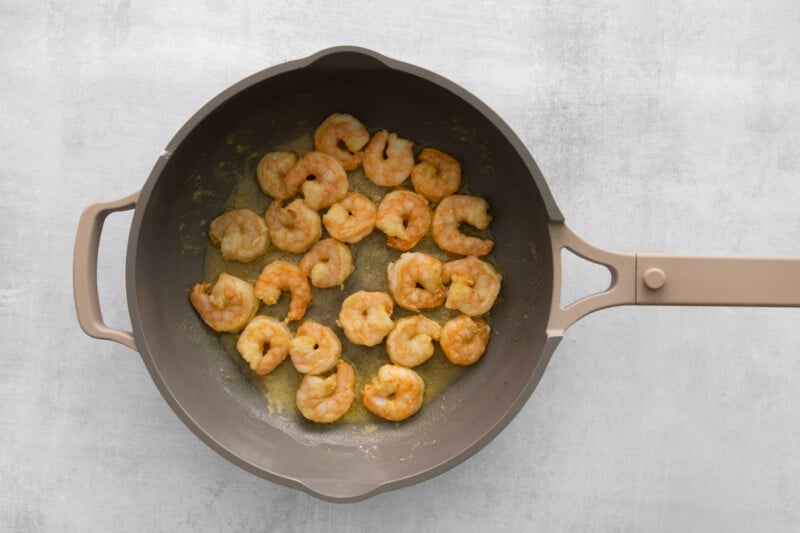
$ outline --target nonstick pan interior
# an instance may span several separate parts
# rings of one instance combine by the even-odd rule
[[[414,482],[451,466],[478,449],[508,422],[531,392],[548,358],[545,332],[552,292],[551,250],[545,202],[533,178],[539,172],[519,142],[491,112],[466,93],[440,78],[393,62],[390,68],[370,55],[354,51],[339,51],[254,75],[221,94],[194,116],[172,141],[144,187],[132,224],[127,273],[128,298],[136,342],[152,377],[174,410],[198,436],[231,461],[266,478],[309,490],[322,497],[341,501],[361,498],[374,492]],[[487,354],[440,397],[425,406],[419,414],[404,423],[378,423],[375,432],[360,426],[310,424],[297,415],[269,413],[262,394],[244,378],[228,382],[225,376],[239,371],[221,347],[216,335],[202,324],[189,304],[188,293],[202,278],[207,223],[217,215],[236,182],[230,175],[245,172],[241,146],[262,151],[311,131],[331,112],[346,112],[355,115],[372,131],[383,127],[415,142],[415,150],[431,145],[452,154],[462,163],[464,178],[473,192],[488,199],[493,219],[497,263],[504,278],[501,296],[493,312],[493,336]]]

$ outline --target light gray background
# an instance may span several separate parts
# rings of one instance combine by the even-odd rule
[[[0,529],[15,531],[281,530],[294,531],[795,531],[800,527],[800,311],[794,309],[618,308],[589,316],[569,330],[534,395],[510,426],[474,458],[433,480],[352,505],[334,505],[254,477],[224,461],[193,436],[166,406],[134,351],[83,336],[75,321],[71,291],[71,255],[77,218],[85,205],[126,195],[140,187],[166,142],[191,114],[221,90],[254,71],[334,45],[357,44],[431,69],[466,87],[500,113],[532,151],[571,227],[592,243],[615,250],[684,253],[800,255],[800,3],[793,0],[716,3],[639,1],[466,4],[459,1],[380,3],[248,2],[231,9],[218,2],[100,2],[96,4],[0,1],[0,249],[3,259],[0,291]],[[129,215],[112,216],[102,240],[101,284],[104,312],[110,324],[126,327],[123,262]],[[598,277],[570,275],[571,296],[593,289]]]

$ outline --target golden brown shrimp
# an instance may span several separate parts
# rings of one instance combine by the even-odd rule
[[[266,265],[259,276],[255,284],[254,295],[267,305],[274,305],[279,299],[282,291],[290,291],[291,299],[286,321],[298,320],[303,317],[312,297],[308,280],[305,274],[296,266],[285,261],[275,261]]]
[[[449,284],[445,306],[450,309],[456,309],[467,315],[474,316],[479,316],[488,312],[494,304],[500,289],[502,277],[491,265],[473,256],[445,263],[443,269],[443,281]]]
[[[482,256],[488,254],[495,244],[492,240],[468,236],[459,231],[459,226],[463,221],[481,230],[488,228],[491,218],[488,214],[488,205],[485,200],[479,197],[464,195],[452,195],[443,199],[436,209],[433,218],[432,231],[434,239],[441,249],[454,253],[464,255]]]
[[[414,247],[424,236],[430,228],[432,219],[427,200],[420,195],[410,191],[397,190],[389,193],[382,199],[377,211],[376,226],[387,235],[387,245],[393,248],[405,251]]]
[[[377,208],[371,200],[362,194],[350,191],[341,201],[334,203],[322,217],[322,221],[331,236],[343,242],[353,244],[359,242],[373,231],[376,222]]]
[[[279,364],[285,360],[289,352],[291,334],[286,325],[271,317],[260,315],[252,319],[239,336],[236,347],[243,359],[247,361],[251,369],[258,375],[265,375],[273,371]]]
[[[463,314],[446,322],[442,328],[439,342],[445,355],[449,361],[455,364],[464,366],[476,363],[484,353],[489,341],[490,327],[487,322],[479,318],[474,318]]]
[[[433,341],[440,339],[441,326],[433,320],[422,315],[416,315],[400,319],[395,323],[395,327],[389,334],[386,340],[386,349],[392,363],[410,368],[420,365],[429,359],[434,353]]]
[[[397,304],[406,309],[417,312],[421,309],[437,307],[445,301],[446,293],[442,279],[443,267],[441,260],[427,254],[415,252],[405,252],[396,261],[388,265],[387,270],[389,291]]]
[[[296,191],[290,191],[286,186],[284,182],[284,177],[288,172],[297,162],[297,158],[295,154],[291,152],[278,151],[276,152],[269,152],[262,157],[257,166],[257,180],[262,191],[277,200],[282,200],[287,199],[294,195]]]
[[[335,366],[341,354],[342,348],[341,342],[333,330],[314,321],[306,320],[297,330],[296,335],[291,341],[289,352],[292,361],[297,371],[306,374],[320,374],[326,372]]]
[[[380,130],[374,134],[364,151],[362,160],[365,173],[368,179],[377,185],[384,186],[394,186],[398,185],[407,179],[414,165],[413,142],[398,137],[395,133],[389,133],[385,130]]]
[[[412,369],[386,363],[380,368],[376,377],[363,388],[363,401],[366,408],[380,417],[393,421],[401,421],[407,419],[418,411],[422,405],[425,385],[421,377]]]
[[[190,301],[195,309],[207,325],[216,331],[225,332],[233,332],[241,330],[255,314],[258,308],[258,302],[251,284],[232,275],[225,273],[221,273],[213,287],[208,283],[202,283],[195,285],[190,295]]]
[[[269,244],[268,231],[264,219],[256,213],[249,209],[235,209],[226,212],[214,219],[209,226],[209,236],[212,244],[220,247],[223,258],[248,263],[263,255]]]
[[[341,164],[345,171],[353,171],[361,165],[362,155],[361,151],[370,139],[370,135],[362,123],[350,114],[334,113],[324,120],[316,130],[314,136],[314,147],[316,151],[323,152],[337,159]]]
[[[304,417],[315,422],[330,423],[339,419],[348,411],[355,397],[355,373],[351,365],[341,359],[336,366],[336,373],[326,377],[315,375],[306,375],[301,382],[296,395],[296,404]]]
[[[312,151],[303,155],[284,177],[284,183],[287,190],[296,192],[299,188],[302,191],[305,201],[312,209],[317,210],[327,207],[340,200],[346,195],[349,187],[347,175],[338,160],[325,153]]]
[[[459,188],[461,184],[461,167],[458,161],[448,154],[433,148],[425,148],[418,155],[419,163],[414,166],[411,172],[411,181],[416,192],[433,202],[437,202],[450,195],[454,194]]]
[[[279,249],[293,253],[303,253],[315,243],[322,235],[321,221],[318,213],[312,209],[301,199],[296,199],[283,208],[280,201],[274,201],[268,206],[264,218],[273,244]]]
[[[328,238],[318,242],[308,250],[299,263],[299,267],[310,279],[313,286],[323,288],[341,286],[354,270],[351,252],[348,246],[332,238]]]
[[[381,292],[375,292],[359,291],[349,296],[344,300],[337,323],[343,330],[348,339],[355,344],[373,346],[380,344],[394,326],[391,316],[393,309],[393,303],[391,298],[388,294]]]

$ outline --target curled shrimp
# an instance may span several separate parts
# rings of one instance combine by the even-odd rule
[[[329,234],[340,241],[352,244],[359,242],[373,231],[376,221],[377,209],[375,205],[369,198],[362,194],[350,191],[342,200],[333,204],[323,216],[322,221]]]
[[[445,306],[450,309],[458,310],[467,315],[474,316],[479,316],[488,312],[494,304],[499,293],[502,277],[490,264],[472,256],[445,263],[443,269],[443,281],[449,284]]]
[[[429,359],[434,353],[433,340],[439,340],[442,327],[435,321],[422,315],[416,315],[400,319],[395,323],[395,327],[389,334],[386,340],[386,349],[392,363],[410,368],[420,365]]]
[[[376,226],[387,235],[387,245],[393,248],[405,251],[414,247],[424,236],[430,228],[432,219],[427,200],[420,195],[410,191],[397,190],[389,193],[382,199],[377,211]]]
[[[267,209],[264,218],[273,244],[279,249],[293,253],[303,253],[320,239],[322,233],[320,215],[312,209],[301,199],[296,199],[283,208],[280,201],[273,201]]]
[[[329,238],[318,242],[304,255],[299,264],[300,270],[309,277],[313,286],[323,288],[341,286],[354,270],[352,257],[349,247],[335,239]]]
[[[268,231],[263,218],[249,209],[236,209],[226,212],[214,219],[209,226],[209,236],[213,245],[219,246],[223,257],[228,260],[234,260],[246,263],[254,260],[263,255],[269,244]]]
[[[495,244],[492,240],[468,236],[459,231],[459,224],[465,222],[481,230],[486,229],[492,219],[488,214],[488,205],[485,200],[479,197],[464,195],[454,195],[444,198],[438,205],[433,216],[432,231],[434,239],[439,247],[447,251],[462,255],[482,256],[488,254]]]
[[[355,397],[355,373],[351,365],[344,361],[337,362],[335,374],[325,377],[314,375],[307,375],[303,378],[296,394],[296,405],[304,417],[315,422],[330,423],[339,419],[348,411]]]
[[[425,385],[421,377],[412,369],[390,364],[386,364],[380,368],[376,377],[363,388],[363,401],[366,408],[380,417],[393,421],[401,421],[407,419],[418,411],[422,405]]]
[[[398,185],[407,179],[414,165],[413,142],[400,138],[394,133],[389,133],[385,130],[380,130],[374,134],[364,151],[362,160],[365,173],[368,179],[377,185],[384,186],[394,186]]]
[[[415,252],[405,252],[396,261],[388,265],[387,270],[389,291],[397,304],[406,309],[417,312],[421,309],[437,307],[445,301],[446,293],[443,283],[443,266],[440,260],[427,254]]]
[[[240,334],[236,346],[238,351],[244,360],[248,362],[251,369],[258,375],[265,375],[273,371],[279,364],[285,360],[288,354],[291,340],[291,334],[286,325],[271,317],[260,315],[252,319]]]
[[[339,359],[342,349],[341,343],[334,331],[327,327],[311,320],[306,320],[297,330],[296,335],[291,341],[289,352],[292,361],[297,371],[306,374],[320,374],[326,372],[334,367]]]
[[[373,346],[380,344],[395,325],[391,317],[393,309],[393,301],[388,294],[381,292],[375,292],[359,291],[347,297],[343,302],[337,323],[343,330],[348,339],[355,344]]]
[[[465,366],[475,364],[484,353],[489,341],[490,327],[487,322],[479,318],[475,318],[465,315],[461,315],[446,322],[442,328],[439,341],[443,351],[448,360],[454,364]]]
[[[291,299],[286,321],[298,320],[303,317],[307,308],[311,301],[311,291],[307,277],[298,267],[285,261],[275,261],[265,266],[255,283],[254,295],[267,305],[274,305],[279,299],[282,291],[290,291]]]
[[[341,164],[345,171],[353,171],[361,165],[362,150],[369,140],[370,136],[367,130],[361,122],[350,114],[334,113],[324,120],[316,130],[314,136],[314,146],[316,151],[323,152],[337,159]]]
[[[295,154],[291,152],[278,151],[265,154],[258,163],[256,172],[258,184],[263,192],[277,200],[282,200],[287,199],[294,195],[295,191],[290,191],[286,186],[284,182],[284,177],[287,173],[297,162],[297,158]]]
[[[414,166],[411,172],[411,181],[416,192],[433,202],[437,202],[448,196],[453,194],[459,189],[461,182],[461,167],[458,161],[448,154],[433,148],[424,148],[418,155],[419,163]]]
[[[232,275],[225,273],[221,273],[213,287],[208,283],[202,283],[195,285],[190,295],[190,301],[195,309],[207,325],[216,331],[225,332],[233,332],[241,330],[255,314],[258,308],[258,302],[251,284]]]
[[[321,152],[312,151],[303,155],[284,177],[284,183],[288,191],[296,192],[298,189],[302,191],[305,201],[312,209],[317,210],[327,207],[340,200],[346,195],[349,187],[347,175],[338,160],[328,154]]]

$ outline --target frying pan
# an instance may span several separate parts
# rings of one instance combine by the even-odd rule
[[[579,318],[599,309],[619,305],[728,305],[797,306],[800,302],[800,259],[696,257],[613,253],[588,244],[569,229],[531,155],[510,128],[482,102],[457,85],[429,71],[356,47],[337,47],[254,74],[221,93],[191,117],[164,149],[141,191],[120,200],[90,205],[80,218],[74,253],[74,295],[80,326],[89,336],[116,341],[138,351],[156,385],[178,417],[203,441],[227,459],[252,473],[332,501],[352,501],[421,481],[454,466],[476,452],[503,429],[531,395],[565,330]],[[438,147],[459,159],[472,192],[487,199],[492,209],[497,262],[505,280],[494,311],[492,338],[485,358],[415,416],[401,424],[381,423],[371,432],[358,425],[315,426],[299,417],[267,412],[262,394],[242,378],[231,383],[223,378],[236,364],[222,352],[217,336],[199,323],[186,294],[202,277],[207,223],[220,211],[241,172],[241,146],[264,149],[308,133],[332,112],[350,112],[370,127],[385,127],[421,145]],[[114,330],[103,323],[97,292],[97,253],[104,219],[110,213],[134,208],[126,255],[126,288],[132,332]],[[563,308],[560,304],[562,248],[611,271],[611,286]]]

